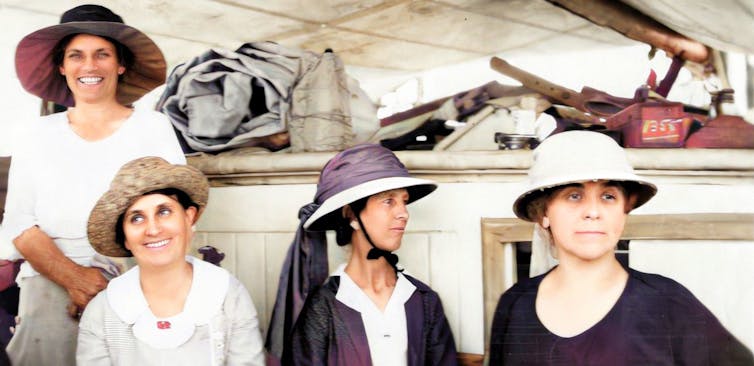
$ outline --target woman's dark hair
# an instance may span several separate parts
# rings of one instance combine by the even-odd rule
[[[184,210],[193,207],[199,209],[199,205],[194,202],[186,193],[181,190],[174,188],[165,188],[147,192],[140,196],[141,197],[153,194],[161,194],[167,196],[174,197],[184,209]],[[125,236],[123,228],[124,213],[121,213],[116,222],[115,233],[115,242],[120,245],[126,247],[124,246],[125,240]]]
[[[350,225],[350,219],[346,217],[341,217],[339,221],[336,230],[336,243],[340,246],[344,246],[350,244],[353,231],[353,229]],[[359,215],[360,213],[365,207],[369,197],[365,197],[349,204],[352,210],[355,215]]]
[[[118,41],[109,37],[96,35],[92,35],[100,37],[110,42],[114,46],[118,63],[126,68],[128,71],[134,63],[135,57],[131,50]],[[65,54],[65,49],[74,37],[83,33],[77,33],[73,34],[70,34],[62,38],[53,49],[52,58],[53,64],[56,66],[62,66]],[[119,82],[122,81],[123,75],[119,75]]]

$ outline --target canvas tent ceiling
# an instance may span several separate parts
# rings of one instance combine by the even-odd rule
[[[295,0],[216,0],[212,1],[104,0],[99,2],[123,16],[127,23],[147,32],[164,51],[171,67],[213,47],[236,48],[247,41],[270,40],[319,52],[330,47],[341,55],[346,65],[402,71],[419,71],[502,53],[529,52],[553,52],[601,47],[608,45],[624,46],[637,43],[611,29],[598,26],[545,0],[449,0],[427,1],[393,0],[327,0],[317,1]],[[754,54],[754,2],[735,0],[657,0],[653,1],[625,0],[623,2],[687,37],[698,40],[714,48]],[[15,31],[25,34],[42,26],[56,23],[61,13],[71,7],[86,2],[53,0],[0,0],[0,10],[16,15]]]

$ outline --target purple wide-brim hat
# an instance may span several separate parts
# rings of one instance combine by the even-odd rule
[[[337,154],[326,164],[321,173],[314,202],[320,205],[304,224],[304,228],[313,231],[320,231],[336,229],[337,223],[342,217],[341,208],[360,199],[389,190],[405,188],[409,194],[409,203],[416,201],[434,191],[437,187],[436,183],[428,180],[411,177],[408,171],[392,151],[380,145],[372,144],[363,144],[352,147]]]
[[[53,59],[54,48],[64,37],[73,34],[89,34],[114,39],[129,49],[134,56],[134,63],[126,69],[117,88],[117,101],[124,105],[130,105],[147,93],[165,82],[167,66],[165,59],[160,49],[147,35],[132,27],[115,21],[73,21],[47,27],[36,31],[24,37],[19,43],[16,49],[15,59],[16,73],[24,89],[41,98],[69,107],[74,105],[74,98],[66,83],[66,79],[60,73]]]

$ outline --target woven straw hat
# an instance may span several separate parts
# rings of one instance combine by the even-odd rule
[[[108,37],[119,42],[129,49],[134,57],[133,64],[127,67],[117,88],[117,101],[124,105],[129,105],[147,93],[165,82],[167,66],[163,55],[158,46],[144,33],[123,23],[122,18],[108,9],[98,5],[81,5],[67,11],[62,15],[60,24],[38,30],[24,37],[19,43],[16,49],[15,62],[17,75],[24,89],[41,98],[69,107],[74,105],[74,98],[66,83],[66,78],[59,74],[58,65],[54,65],[53,54],[55,46],[66,36],[79,33]]]
[[[116,227],[118,219],[135,200],[146,193],[161,189],[172,188],[185,192],[193,202],[199,206],[194,221],[198,220],[208,201],[209,184],[207,179],[202,172],[192,166],[171,164],[159,157],[143,157],[129,162],[122,166],[112,181],[109,189],[98,201],[91,212],[88,223],[88,239],[95,250],[101,254],[114,257],[127,257],[132,255],[123,245],[116,243]]]
[[[629,163],[624,150],[611,138],[601,133],[586,131],[569,131],[549,136],[533,152],[533,163],[528,172],[528,180],[523,191],[513,204],[513,212],[521,219],[529,221],[535,220],[528,216],[527,209],[530,202],[538,196],[538,192],[564,185],[595,180],[629,181],[637,183],[637,201],[634,208],[641,206],[656,194],[658,188],[651,182],[635,174],[633,168]]]

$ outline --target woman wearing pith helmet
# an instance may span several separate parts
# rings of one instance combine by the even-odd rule
[[[185,165],[173,165],[158,157],[144,157],[127,163],[118,172],[108,190],[97,202],[89,217],[88,232],[92,246],[101,254],[113,257],[133,257],[138,265],[110,281],[107,287],[90,302],[81,319],[78,339],[77,360],[78,365],[213,365],[264,365],[263,345],[255,307],[245,287],[233,276],[224,269],[187,255],[193,234],[192,226],[198,220],[208,201],[209,185],[207,179],[198,169]]]
[[[378,145],[365,144],[350,148],[334,156],[322,170],[313,203],[302,207],[299,216],[302,224],[285,262],[267,344],[271,355],[282,358],[283,364],[308,365],[455,365],[457,361],[454,341],[438,295],[425,284],[400,270],[395,252],[399,248],[410,216],[406,206],[430,193],[437,187],[433,182],[411,177],[405,167],[391,151]],[[319,288],[327,272],[327,254],[323,236],[325,230],[336,230],[337,245],[351,245],[348,263],[339,266]],[[294,308],[290,315],[284,316],[287,308]]]
[[[81,5],[66,11],[58,24],[35,31],[23,38],[17,46],[15,60],[17,75],[24,89],[41,98],[68,107],[67,111],[46,116],[24,127],[24,133],[17,141],[10,169],[5,214],[0,237],[0,257],[13,260],[25,259],[17,279],[20,287],[19,319],[7,351],[15,365],[73,365],[75,361],[77,319],[90,300],[107,285],[107,278],[117,275],[107,259],[97,257],[87,238],[86,224],[89,213],[100,195],[106,190],[111,179],[123,164],[135,158],[152,155],[162,157],[173,163],[185,163],[185,159],[169,121],[164,115],[150,110],[134,110],[130,104],[165,81],[166,63],[157,45],[142,32],[124,24],[122,18],[103,6]]]
[[[658,190],[655,185],[634,173],[622,148],[606,135],[585,131],[571,131],[550,136],[534,150],[534,161],[529,171],[527,186],[514,203],[513,211],[520,218],[535,223],[552,246],[560,264],[543,275],[520,281],[502,295],[495,311],[490,340],[490,365],[646,365],[651,364],[752,365],[752,353],[730,334],[707,308],[684,287],[672,279],[623,267],[615,257],[614,250],[622,234],[628,213],[651,199]]]

